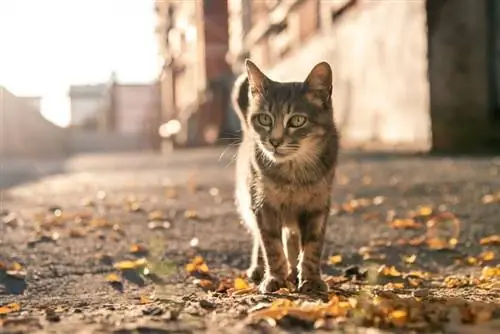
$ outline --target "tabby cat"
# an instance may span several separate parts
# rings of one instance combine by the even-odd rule
[[[238,150],[236,169],[236,202],[241,218],[253,236],[253,246],[248,276],[259,285],[259,290],[264,293],[275,291],[287,286],[287,280],[298,286],[299,293],[323,293],[328,288],[321,278],[320,263],[330,205],[330,199],[338,152],[338,135],[334,121],[331,97],[332,89],[332,71],[328,63],[322,61],[314,67],[304,82],[279,82],[271,80],[250,60],[245,60],[246,71],[237,81],[233,90],[233,104],[241,122],[243,138]]]

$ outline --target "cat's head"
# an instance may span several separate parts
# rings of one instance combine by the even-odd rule
[[[262,151],[270,160],[278,163],[294,159],[309,159],[322,145],[326,136],[331,135],[334,128],[331,94],[332,90],[332,70],[328,63],[322,62],[314,66],[304,82],[278,82],[270,79],[251,61],[247,59],[246,64],[249,86],[250,103],[247,118],[247,123],[252,132],[257,143]]]

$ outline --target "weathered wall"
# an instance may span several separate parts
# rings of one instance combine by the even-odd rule
[[[340,126],[344,143],[355,142],[382,142],[388,144],[409,144],[427,149],[430,143],[429,90],[427,75],[427,49],[425,0],[415,0],[413,1],[363,1],[347,11],[331,26],[324,26],[321,34],[314,37],[299,50],[294,52],[277,66],[269,71],[271,77],[283,80],[303,80],[314,64],[322,60],[327,60],[332,65],[334,73],[334,98],[335,116]]]
[[[47,120],[35,109],[20,98],[14,95],[2,87],[0,87],[0,159],[12,156],[17,157],[40,157],[66,154],[66,134],[65,130],[53,124]]]
[[[429,29],[429,55],[431,102],[431,114],[433,122],[433,147],[437,150],[465,150],[471,147],[477,147],[482,145],[488,135],[490,100],[488,64],[488,36],[487,1],[453,0],[433,0],[427,2]]]

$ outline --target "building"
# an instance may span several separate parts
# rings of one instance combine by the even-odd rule
[[[55,156],[66,154],[66,134],[65,130],[46,120],[34,106],[24,98],[16,96],[0,85],[0,157],[20,157],[25,158]]]
[[[108,112],[111,108],[112,101],[110,97],[110,86],[107,84],[101,83],[103,84],[87,85],[74,85],[70,86],[69,93],[71,108],[71,127],[82,128],[91,130],[98,129],[104,132],[109,131],[112,127],[113,120],[109,118]]]
[[[97,152],[128,151],[158,148],[158,128],[160,123],[158,119],[159,112],[158,89],[157,84],[126,84],[118,82],[114,73],[108,83],[93,85],[71,86],[69,94],[71,101],[71,124],[70,141],[71,152],[75,153],[90,152]]]
[[[35,110],[38,112],[41,112],[41,97],[37,96],[21,96],[18,98],[21,98],[25,103],[29,105]]]
[[[112,111],[114,121],[113,128],[115,132],[125,135],[134,136],[141,142],[149,142],[152,146],[157,147],[158,129],[160,123],[158,119],[159,113],[159,99],[158,86],[155,84],[127,84],[115,83],[112,87],[113,110]]]
[[[475,1],[461,0],[374,1],[368,0],[287,0],[261,1],[229,0],[231,41],[229,58],[235,71],[241,73],[244,59],[250,57],[273,78],[286,81],[303,80],[315,63],[325,60],[331,64],[334,72],[334,113],[342,135],[344,145],[382,145],[409,146],[423,150],[448,151],[476,150],[490,145],[500,147],[500,24],[500,4],[494,0]]]
[[[162,0],[155,3],[157,18],[157,35],[163,68],[159,78],[161,96],[162,122],[167,122],[174,119],[181,122],[181,131],[175,138],[177,145],[200,145],[216,143],[227,131],[235,131],[234,127],[237,122],[231,121],[232,113],[230,109],[230,91],[234,77],[226,58],[229,48],[228,9],[226,0],[208,0],[178,1]]]

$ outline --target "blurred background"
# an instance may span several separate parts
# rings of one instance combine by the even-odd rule
[[[421,0],[403,1],[381,0],[159,0],[155,1],[137,0],[1,0],[0,5],[0,157],[70,155],[92,152],[117,152],[145,150],[162,152],[185,147],[223,145],[240,136],[239,122],[230,105],[230,93],[234,80],[243,70],[244,59],[250,58],[272,78],[279,80],[303,80],[315,63],[326,59],[334,69],[334,113],[346,147],[410,147],[417,150],[468,152],[500,147],[500,2],[495,0]]]

